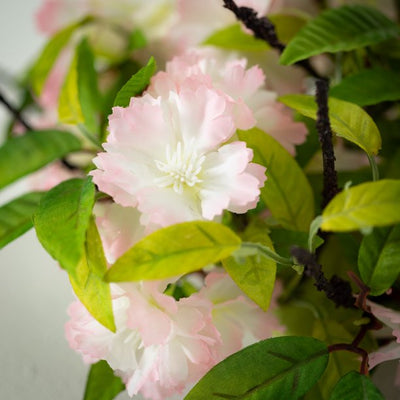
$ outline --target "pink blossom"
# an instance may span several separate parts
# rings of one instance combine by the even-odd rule
[[[369,355],[369,365],[370,369],[383,362],[396,359],[400,359],[400,312],[394,310],[377,304],[371,301],[366,302],[371,309],[372,314],[379,319],[379,320],[392,329],[392,335],[396,337],[396,341],[382,347]]]
[[[198,50],[193,49],[180,56],[174,57],[166,66],[166,72],[160,72],[153,77],[151,85],[148,90],[152,95],[167,95],[170,90],[178,90],[192,81],[200,82],[216,89],[227,96],[228,100],[233,102],[235,123],[239,129],[247,129],[255,122],[258,127],[276,139],[292,154],[296,152],[294,146],[303,142],[307,133],[307,129],[302,123],[294,122],[291,111],[282,104],[277,102],[277,94],[272,91],[266,90],[264,85],[265,79],[263,71],[256,65],[246,70],[247,60],[243,58],[239,59],[227,59],[219,52],[209,48]]]
[[[94,363],[101,359],[106,360],[112,368],[124,380],[130,397],[140,393],[146,398],[157,400],[164,400],[176,393],[181,393],[200,378],[213,366],[225,357],[262,338],[268,337],[281,328],[274,317],[262,311],[248,299],[225,273],[214,272],[209,275],[202,290],[178,301],[172,297],[162,294],[167,282],[151,281],[119,285],[112,285],[113,307],[117,331],[113,333],[97,322],[87,311],[79,301],[74,302],[69,309],[70,320],[66,325],[66,336],[71,347],[82,355],[85,362]]]
[[[113,305],[117,329],[116,333],[111,332],[94,320],[82,305],[77,301],[68,308],[71,319],[66,325],[66,335],[71,347],[82,354],[85,361],[91,363],[104,358],[125,382],[129,396],[139,393],[152,400],[163,400],[172,395],[183,391],[187,384],[198,379],[218,361],[215,349],[220,343],[220,335],[212,323],[210,302],[196,295],[176,301],[173,297],[165,295],[160,291],[164,286],[159,282],[142,282],[144,283],[124,285],[124,289],[113,287],[114,296]]]
[[[113,112],[109,119],[109,135],[107,141],[103,146],[106,152],[99,153],[94,162],[98,169],[91,172],[94,181],[102,191],[111,195],[117,203],[123,206],[137,207],[142,214],[141,223],[147,225],[166,226],[175,223],[198,219],[212,219],[225,209],[235,212],[243,213],[256,205],[265,177],[265,168],[250,162],[254,154],[244,143],[239,141],[223,144],[235,134],[235,126],[232,105],[225,96],[204,84],[193,82],[177,91],[170,91],[168,97],[152,97],[149,93],[140,98],[132,98],[128,107],[114,107]]]

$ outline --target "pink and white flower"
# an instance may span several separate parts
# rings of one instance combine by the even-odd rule
[[[94,181],[102,191],[111,195],[117,203],[123,206],[137,207],[142,214],[141,221],[143,225],[165,226],[180,222],[199,219],[212,219],[226,209],[238,213],[242,213],[256,206],[261,188],[265,180],[265,168],[250,162],[253,156],[252,151],[246,147],[245,143],[238,141],[226,143],[234,134],[236,129],[233,112],[233,104],[219,91],[197,82],[193,82],[175,91],[170,91],[167,98],[160,96],[156,98],[147,93],[142,98],[132,98],[128,107],[114,107],[113,112],[109,119],[109,135],[107,141],[103,146],[106,152],[100,153],[94,160],[97,170],[91,172]]]
[[[124,380],[129,395],[133,396],[139,393],[146,398],[156,400],[165,400],[174,394],[181,393],[201,377],[213,366],[227,356],[260,338],[267,338],[280,325],[267,314],[257,308],[237,287],[225,273],[211,273],[201,291],[179,301],[162,293],[165,288],[166,282],[152,281],[112,286],[113,300],[113,308],[117,330],[114,334],[97,322],[78,300],[69,307],[70,320],[66,325],[66,336],[71,347],[82,355],[85,362],[93,363],[102,359],[107,361],[111,368]]]
[[[210,48],[192,49],[180,56],[175,57],[167,63],[165,72],[160,72],[155,75],[148,90],[151,94],[165,96],[172,90],[177,91],[194,81],[203,83],[225,95],[234,105],[233,109],[236,126],[240,129],[247,129],[252,123],[276,139],[291,153],[295,154],[295,145],[302,143],[305,139],[307,130],[304,124],[293,121],[292,112],[282,104],[277,102],[277,93],[265,89],[265,76],[263,72],[257,65],[247,69],[247,61],[244,57],[240,59],[234,58],[228,59],[219,52]]]

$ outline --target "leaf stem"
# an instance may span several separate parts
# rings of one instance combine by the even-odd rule
[[[361,365],[360,368],[360,373],[364,375],[368,375],[368,352],[363,349],[353,345],[353,344],[342,343],[339,343],[328,346],[328,352],[330,353],[334,351],[338,351],[343,350],[355,353],[361,355],[362,359]]]
[[[379,179],[379,171],[378,166],[376,162],[375,157],[372,155],[367,154],[369,162],[371,167],[372,173],[372,177],[373,181],[378,181]]]
[[[292,259],[283,257],[274,252],[273,250],[266,246],[259,243],[249,242],[242,242],[241,247],[241,248],[255,250],[256,252],[257,253],[282,265],[291,266],[291,267],[295,264],[293,260]]]

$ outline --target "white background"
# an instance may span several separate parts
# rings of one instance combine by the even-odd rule
[[[82,362],[80,356],[70,349],[64,337],[64,325],[67,320],[66,309],[74,298],[66,275],[40,246],[32,230],[0,251],[0,400],[82,400],[87,368]],[[10,2],[2,1],[0,7],[0,68],[17,77],[43,46],[44,40],[35,29],[33,16],[40,4],[40,0],[14,0]],[[391,386],[397,362],[378,372],[380,381],[386,380],[388,384],[383,386]],[[0,204],[13,197],[25,189],[20,183],[0,194]],[[0,123],[3,127],[6,116],[3,108],[0,108]],[[399,399],[399,393],[386,399]],[[4,81],[2,77],[0,84],[4,91]],[[127,398],[124,394],[117,398],[121,400]]]

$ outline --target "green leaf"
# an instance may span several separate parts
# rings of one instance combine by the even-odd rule
[[[327,231],[343,232],[360,229],[366,231],[375,226],[382,226],[394,224],[400,222],[400,181],[387,179],[374,182],[369,182],[345,189],[340,193],[334,197],[324,210],[322,216],[321,229]]]
[[[326,52],[333,53],[343,51],[348,51],[378,43],[398,36],[400,32],[399,27],[376,9],[359,5],[348,5],[342,7],[328,10],[322,13],[310,22],[303,28],[300,31],[287,46],[281,56],[280,62],[285,65],[289,65],[312,56]]]
[[[24,135],[7,140],[0,149],[0,189],[22,177],[37,170],[51,162],[64,156],[71,152],[79,150],[81,147],[80,141],[70,133],[54,130],[46,131],[31,131]]]
[[[58,110],[58,116],[61,123],[77,125],[85,122],[79,98],[78,75],[78,55],[76,52],[70,64],[69,69],[61,89],[59,97]]]
[[[66,269],[74,278],[77,278],[76,271],[79,262],[84,253],[84,248],[86,240],[86,232],[89,225],[90,218],[94,202],[95,188],[89,177],[85,180],[81,179],[72,179],[63,182],[58,185],[45,194],[41,200],[38,210],[34,217],[34,224],[39,241],[51,256],[57,260],[65,270]]]
[[[370,116],[360,107],[355,104],[333,98],[329,98],[328,102],[330,122],[333,130],[338,135],[354,143],[364,150],[368,155],[376,155],[381,147],[381,137],[378,128]],[[317,112],[317,106],[313,97],[308,95],[288,95],[278,98],[281,102],[306,116],[316,120]]]
[[[128,46],[128,50],[131,51],[143,48],[147,45],[147,40],[144,34],[141,30],[137,29],[135,29],[130,35],[128,41],[129,39]]]
[[[78,27],[82,26],[88,22],[90,18],[86,18],[82,20],[66,27],[58,32],[48,41],[39,57],[31,69],[30,74],[33,87],[36,94],[40,95],[49,73],[63,48],[67,45],[71,37]]]
[[[254,152],[253,162],[263,165],[267,168],[266,174],[267,178],[264,186],[261,190],[261,195],[262,199],[269,209],[274,217],[279,221],[284,228],[301,231],[308,231],[311,222],[314,216],[314,200],[311,187],[306,177],[301,169],[291,155],[273,138],[257,128],[246,131],[238,131],[239,140],[245,141]]]
[[[107,263],[105,258],[101,240],[94,220],[91,217],[86,235],[86,242],[84,246],[84,253],[76,268],[75,274],[70,277],[71,283],[76,295],[86,308],[97,321],[113,332],[117,331],[116,330],[113,313],[110,289],[109,284],[104,281],[103,277],[107,269]]]
[[[330,400],[344,400],[342,399],[351,400],[384,400],[383,396],[378,389],[368,377],[359,373],[355,371],[351,371],[340,379],[336,385],[331,395]]]
[[[146,66],[143,67],[129,79],[129,80],[121,89],[118,93],[114,101],[114,106],[127,107],[129,104],[131,98],[141,94],[146,88],[149,85],[151,77],[154,75],[156,69],[156,65],[155,61],[153,57],[151,57],[148,62]]]
[[[99,124],[96,118],[96,112],[100,110],[101,106],[101,98],[98,87],[97,78],[97,72],[94,65],[94,56],[89,46],[86,38],[81,41],[76,50],[77,58],[77,80],[79,101],[85,124],[90,133],[98,134]]]
[[[43,193],[39,192],[33,192],[21,196],[0,207],[0,249],[4,247],[7,244],[20,236],[30,229],[33,225],[32,217],[37,208]]]
[[[221,260],[227,257],[240,246],[241,240],[228,228],[215,222],[195,221],[170,226],[159,230],[142,239],[116,261],[106,275],[106,280],[110,282],[161,279],[181,275],[201,269],[207,265]]]
[[[258,342],[232,355],[211,369],[195,386],[184,399],[187,400],[213,400],[230,399],[273,400],[277,399],[294,400],[304,395],[317,381],[325,369],[329,358],[328,351],[325,344],[313,338],[292,336],[274,338]]]
[[[374,105],[386,101],[396,101],[400,99],[400,75],[396,72],[380,68],[373,69],[368,69],[347,77],[342,80],[339,84],[330,89],[330,96],[362,106]]]
[[[388,228],[375,228],[372,234],[365,236],[361,244],[358,256],[358,266],[361,277],[365,284],[371,288],[371,293],[374,297],[380,295],[390,288],[400,274],[400,225],[396,225]]]
[[[113,371],[106,361],[102,360],[91,366],[88,376],[85,389],[84,400],[112,400],[121,392],[125,390],[125,386],[120,378],[114,375]]]
[[[266,258],[256,255],[247,257],[242,264],[232,256],[223,261],[223,266],[242,291],[265,311],[269,308],[271,298],[274,287],[276,272],[276,262]],[[251,224],[241,239],[262,244],[273,250],[275,249],[265,227],[258,227]]]
[[[202,43],[205,45],[210,45],[229,50],[244,51],[265,51],[270,49],[270,46],[263,40],[255,38],[251,33],[246,33],[238,22],[229,26],[215,32]],[[305,19],[298,16],[290,15],[282,15],[278,14],[269,17],[271,21],[274,25],[278,36],[283,43],[287,43],[305,24]]]
[[[236,23],[236,24],[229,26],[218,31],[214,33],[204,41],[203,45],[210,45],[218,47],[229,50],[246,51],[265,51],[271,48],[265,41],[256,38],[251,34],[245,33],[242,28],[240,24]]]

